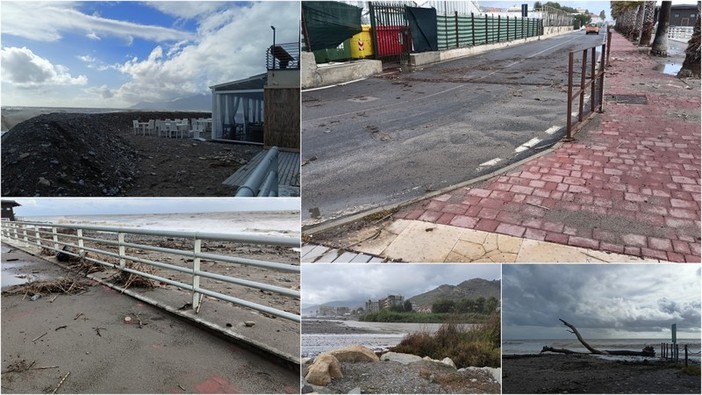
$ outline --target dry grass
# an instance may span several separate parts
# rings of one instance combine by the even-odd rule
[[[143,276],[123,271],[118,272],[112,279],[115,284],[123,286],[125,289],[130,287],[147,288],[154,287],[154,281]],[[126,267],[131,269],[149,274],[154,274],[154,268],[145,264],[137,262],[127,262]]]

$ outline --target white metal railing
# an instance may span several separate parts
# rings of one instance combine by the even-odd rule
[[[155,230],[87,225],[76,225],[34,222],[12,221],[2,223],[0,233],[3,239],[21,243],[28,247],[34,245],[81,258],[87,261],[185,289],[192,292],[192,308],[197,310],[201,300],[201,295],[205,295],[246,307],[296,322],[300,322],[300,315],[203,288],[200,284],[200,277],[271,292],[300,300],[300,292],[296,290],[201,270],[200,263],[201,259],[249,266],[284,272],[300,274],[299,265],[207,253],[202,252],[202,241],[220,241],[291,247],[300,247],[299,239],[292,237],[243,233],[236,234]],[[162,247],[125,241],[125,235],[135,235],[157,236],[188,239],[193,241],[193,249],[189,250]],[[182,256],[194,259],[192,268],[154,261],[127,254],[127,248],[138,249]],[[137,262],[154,267],[192,275],[189,284],[131,268],[126,265],[127,261]],[[117,259],[120,263],[114,264],[85,254],[88,252]],[[98,237],[102,234],[110,234],[118,236],[116,241]],[[99,244],[117,247],[116,252],[100,249]],[[59,229],[75,230],[75,234],[60,233]],[[84,230],[96,234],[89,236],[85,235]],[[65,245],[74,251],[64,250]]]
[[[692,36],[694,28],[693,26],[670,26],[668,32],[668,38],[676,40],[685,42],[689,41]]]

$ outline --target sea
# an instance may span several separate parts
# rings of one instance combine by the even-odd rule
[[[333,320],[328,321],[338,323],[345,326],[372,330],[380,333],[355,333],[333,334],[301,333],[301,355],[304,357],[313,357],[323,352],[354,345],[361,345],[369,348],[375,351],[385,351],[392,347],[398,345],[407,334],[422,331],[426,331],[432,333],[436,332],[442,324],[410,323],[388,323]]]
[[[578,352],[588,352],[577,339],[552,339],[530,340],[521,340],[503,339],[502,346],[502,355],[537,354],[541,351],[543,346],[549,346],[555,348],[563,348]],[[589,344],[596,349],[605,350],[619,350],[640,351],[646,346],[653,346],[656,352],[656,356],[660,356],[660,347],[661,343],[671,343],[670,339],[586,339]],[[683,358],[683,346],[688,344],[689,356],[691,360],[700,361],[700,338],[697,339],[678,339],[677,342],[680,347],[680,354]],[[644,357],[608,356],[599,356],[605,359],[628,360],[636,360]]]
[[[88,215],[42,216],[23,216],[20,220],[39,222],[49,222],[63,224],[84,224],[104,226],[125,227],[155,230],[188,231],[223,233],[255,233],[280,236],[299,237],[300,233],[299,220],[299,213],[283,211],[284,212],[217,212],[195,213],[145,214]]]

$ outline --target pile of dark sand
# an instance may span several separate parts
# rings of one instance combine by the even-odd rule
[[[98,114],[56,113],[41,115],[20,123],[5,134],[2,141],[2,196],[169,196],[205,194],[210,195],[222,195],[230,193],[219,186],[225,177],[261,150],[256,147],[225,148],[215,143],[186,143],[186,140],[133,136],[132,121],[137,120],[210,117],[210,113],[166,112],[117,112]],[[193,156],[200,166],[187,166],[177,174],[173,168],[187,156]],[[164,179],[168,179],[173,173],[180,177],[168,180],[168,185],[160,185]],[[214,175],[211,167],[226,165]],[[187,177],[182,176],[187,171]]]

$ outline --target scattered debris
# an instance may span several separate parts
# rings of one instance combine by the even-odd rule
[[[23,372],[28,370],[32,368],[36,361],[32,361],[31,363],[27,364],[26,360],[22,359],[9,365],[8,369],[4,371],[0,372],[3,374],[13,372]]]
[[[186,390],[182,385],[178,384],[178,386],[182,391],[186,391]]]
[[[70,374],[71,372],[69,371],[60,381],[57,386],[52,392],[52,394],[55,394]]]
[[[33,302],[34,301],[38,300],[41,296],[40,294],[35,294],[30,298]]]
[[[244,325],[247,327],[253,327],[255,324],[255,322],[253,321],[244,321]]]
[[[84,315],[85,314],[81,312],[77,314],[74,318],[74,320],[77,320],[79,317]]]
[[[52,303],[54,302],[59,295],[60,294],[57,294],[48,302]]]
[[[100,337],[102,337],[100,330],[106,330],[106,328],[102,327],[94,327],[93,329],[95,330],[97,335]]]
[[[55,327],[55,331],[58,331],[59,329],[63,329],[67,328],[67,325],[64,325],[60,326],[56,328]]]
[[[48,332],[46,332],[41,335],[33,339],[32,342],[35,342],[44,336],[48,334]]]
[[[1,293],[8,295],[15,295],[24,294],[25,296],[29,294],[36,295],[40,295],[35,300],[42,296],[46,296],[53,293],[72,294],[77,294],[85,290],[85,285],[76,279],[60,278],[59,279],[43,281],[37,281],[12,287]]]

